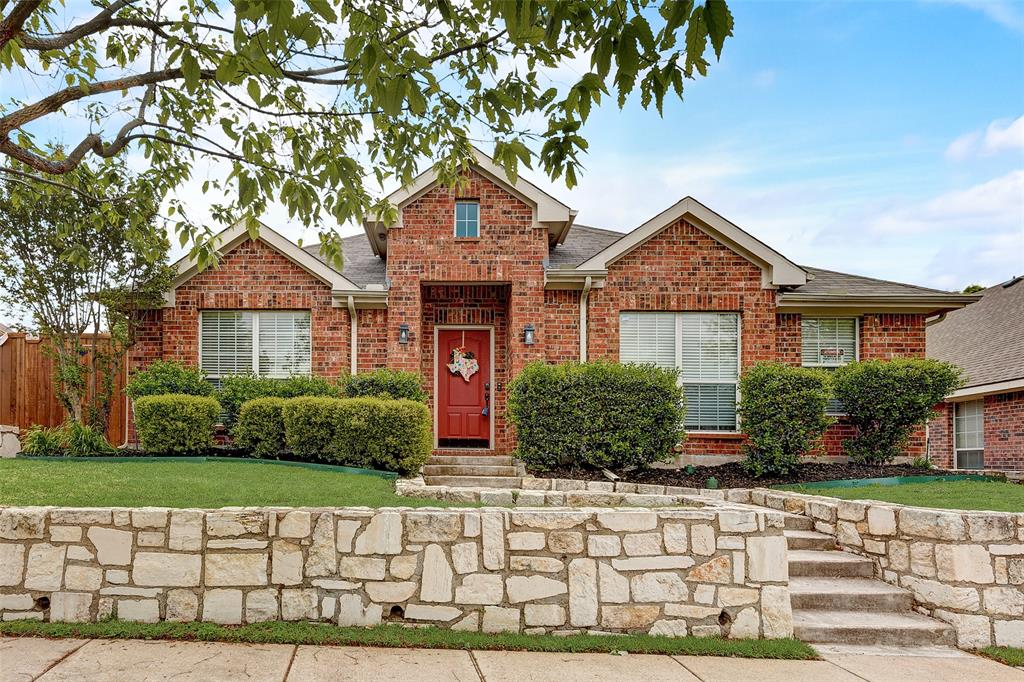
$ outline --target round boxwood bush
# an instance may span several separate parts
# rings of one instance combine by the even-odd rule
[[[406,399],[422,402],[427,402],[427,395],[423,388],[423,381],[421,375],[415,372],[393,370],[387,369],[378,369],[371,372],[354,375],[348,375],[342,378],[344,396],[349,398],[362,397],[373,397],[399,399]]]
[[[748,440],[744,446],[746,457],[744,465],[754,476],[787,474],[796,468],[802,456],[819,444],[822,436],[833,420],[824,413],[831,395],[829,375],[826,371],[785,365],[776,363],[759,363],[746,370],[740,378],[740,400],[738,411]]]
[[[143,396],[136,400],[134,412],[137,433],[145,452],[156,455],[200,455],[213,444],[213,431],[221,410],[219,403],[213,397],[177,394]]]
[[[629,467],[646,467],[655,462],[672,460],[672,448],[684,439],[685,403],[677,371],[646,365],[594,362],[553,365],[532,362],[509,384],[508,401],[509,418],[516,428],[518,443],[517,456],[533,467],[542,470],[563,466],[605,467],[619,470]]]
[[[257,458],[276,458],[284,448],[285,440],[282,410],[286,402],[285,398],[269,397],[250,400],[243,403],[239,411],[237,421],[232,431],[235,445]]]
[[[164,361],[158,360],[153,362],[144,369],[134,372],[125,388],[125,393],[133,400],[144,396],[174,394],[205,396],[213,395],[215,388],[206,378],[204,372],[198,368],[174,361]]]
[[[296,375],[283,379],[262,377],[252,374],[229,375],[222,379],[221,388],[217,395],[223,410],[222,418],[225,426],[231,429],[235,424],[241,407],[244,402],[258,398],[271,397],[288,398],[306,396],[324,396],[335,397],[340,395],[340,388],[334,383],[322,377]]]

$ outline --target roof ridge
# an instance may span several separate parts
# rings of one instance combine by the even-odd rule
[[[873,277],[823,268],[815,266],[801,265],[800,267],[810,271],[816,271],[842,275],[882,283],[899,285],[933,293],[950,294],[955,294],[959,293],[922,286],[893,280],[889,280]]]

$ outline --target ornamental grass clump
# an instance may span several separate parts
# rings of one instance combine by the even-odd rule
[[[907,443],[914,429],[925,424],[934,415],[934,407],[948,395],[962,386],[962,370],[953,364],[931,359],[897,359],[889,361],[873,360],[851,363],[835,370],[833,378],[835,396],[843,405],[848,421],[856,430],[856,436],[843,442],[845,453],[854,461],[860,463],[883,465],[904,454]]]
[[[517,434],[517,456],[535,469],[544,470],[565,466],[602,467],[619,470],[632,467],[644,468],[655,462],[670,461],[674,456],[672,448],[684,439],[685,402],[676,371],[650,365],[622,364],[610,362],[552,364],[530,363],[509,385],[508,412]]]
[[[748,440],[744,445],[745,456],[744,466],[753,476],[784,475],[795,470],[803,456],[820,444],[821,438],[833,420],[824,413],[831,394],[830,377],[826,371],[784,365],[777,363],[759,363],[746,370],[740,378],[740,400],[738,411]]]
[[[68,421],[56,427],[44,427],[40,425],[33,425],[22,438],[22,452],[27,455],[36,456],[55,456],[76,457],[114,455],[116,451],[105,438],[104,434],[95,428],[75,421]]]

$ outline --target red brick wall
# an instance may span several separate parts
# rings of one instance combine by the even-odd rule
[[[935,407],[937,416],[930,420],[928,426],[928,451],[930,459],[939,468],[953,468],[953,420],[954,408],[951,403],[941,403]]]
[[[361,373],[387,367],[387,351],[388,311],[384,309],[361,309],[356,311],[357,319],[357,371]]]
[[[581,292],[568,290],[550,290],[545,292],[545,360],[549,363],[559,363],[580,360],[579,331]]]
[[[776,314],[776,337],[777,361],[788,365],[799,366],[802,361],[801,343],[802,335],[801,322],[802,318],[800,314]]]
[[[741,365],[746,366],[776,357],[775,291],[761,288],[761,269],[684,220],[680,220],[610,266],[605,287],[591,292],[588,326],[588,353],[590,358],[617,360],[619,356],[619,311],[706,311],[737,312],[741,314]],[[735,436],[708,436],[691,434],[684,446],[685,452],[692,454],[739,454],[742,439]]]
[[[984,396],[984,460],[986,469],[1007,470],[1024,470],[1024,391]],[[953,468],[953,426],[954,404],[944,403],[936,408],[941,413],[929,423],[929,435],[931,459],[937,466]]]

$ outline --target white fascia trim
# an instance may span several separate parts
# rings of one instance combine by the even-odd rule
[[[808,280],[808,273],[797,265],[737,226],[691,197],[686,197],[621,238],[578,266],[580,270],[606,269],[611,264],[684,217],[711,237],[761,267],[764,274],[763,283],[766,287],[797,286],[805,284]]]
[[[933,314],[964,307],[978,299],[970,295],[915,294],[884,296],[852,296],[817,294],[802,294],[798,292],[783,292],[778,296],[777,307],[778,312],[805,312],[813,314],[828,314],[908,313]]]
[[[361,290],[361,288],[346,278],[339,272],[303,249],[293,242],[260,221],[258,238],[286,257],[308,273],[327,284],[334,290]],[[169,290],[164,296],[164,307],[174,307],[176,289],[200,272],[197,262],[189,256],[185,256],[172,266],[176,273]],[[213,237],[218,246],[218,256],[223,256],[250,237],[244,220],[240,220]]]
[[[946,402],[957,402],[995,394],[1024,391],[1024,377],[1017,379],[968,387],[959,390],[946,397]]]

